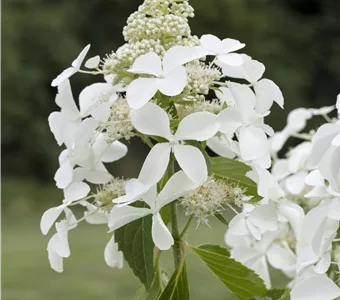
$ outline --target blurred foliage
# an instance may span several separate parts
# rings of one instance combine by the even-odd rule
[[[21,176],[50,182],[57,167],[57,156],[60,152],[48,127],[47,117],[56,107],[54,100],[56,90],[50,86],[51,80],[71,62],[86,44],[92,43],[91,55],[99,54],[103,56],[124,43],[121,32],[127,18],[143,0],[3,0],[2,5],[2,156],[3,176]],[[293,108],[303,105],[319,107],[333,103],[339,90],[340,66],[340,0],[214,0],[209,2],[205,0],[191,0],[197,16],[191,21],[192,29],[195,34],[212,33],[220,37],[230,37],[238,39],[247,44],[245,52],[265,64],[267,68],[265,76],[275,81],[282,89],[286,102],[286,109],[283,113],[278,107],[274,107],[268,122],[276,129],[280,129],[284,125],[287,113]],[[117,172],[126,176],[138,172],[141,162],[138,157],[145,154],[144,148],[137,146],[128,158],[114,167]],[[79,74],[71,78],[75,99],[84,85],[103,79]]]

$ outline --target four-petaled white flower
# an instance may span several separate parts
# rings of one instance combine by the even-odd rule
[[[146,208],[127,206],[115,206],[110,213],[109,218],[108,225],[111,231],[113,231],[133,221],[152,214],[152,237],[155,244],[160,250],[168,250],[174,243],[173,237],[161,217],[160,212],[161,208],[182,196],[189,191],[198,187],[199,186],[190,180],[183,171],[177,171],[169,180],[161,191],[157,196],[157,186],[153,185],[146,193],[142,195],[140,200],[143,200],[150,208]]]
[[[53,80],[51,84],[53,87],[58,86],[64,82],[66,80],[79,71],[82,64],[90,48],[90,44],[83,49],[76,59],[72,62],[71,67],[70,67],[66,69]]]
[[[246,161],[251,161],[266,168],[270,167],[271,160],[270,162],[269,146],[266,134],[271,135],[273,134],[273,129],[269,126],[263,123],[263,117],[269,114],[269,112],[259,114],[255,109],[256,101],[254,93],[248,86],[230,82],[228,85],[230,94],[233,98],[235,103],[235,107],[229,107],[219,113],[219,120],[221,124],[220,132],[233,135],[235,132],[238,137],[240,157]]]
[[[205,55],[214,55],[220,61],[226,64],[233,66],[238,66],[242,64],[244,60],[241,55],[236,53],[231,53],[245,47],[245,44],[241,43],[237,40],[228,38],[221,40],[217,37],[211,34],[207,34],[202,36],[200,40],[200,51]]]
[[[201,184],[207,180],[207,167],[205,159],[201,151],[197,148],[193,146],[183,144],[182,141],[189,140],[204,141],[214,136],[218,131],[220,127],[218,116],[208,112],[202,112],[194,113],[184,118],[180,123],[175,134],[171,134],[170,121],[168,115],[162,108],[152,103],[148,103],[140,109],[136,110],[132,110],[130,114],[132,123],[137,130],[144,134],[165,138],[169,142],[162,142],[155,145],[149,153],[144,163],[141,175],[145,180],[144,184],[152,185],[158,182],[164,174],[169,162],[171,150],[172,151],[179,165],[189,178],[196,183]]]
[[[265,66],[261,63],[256,60],[252,60],[248,55],[242,54],[244,61],[242,65],[238,66],[234,66],[226,64],[222,61],[222,63],[218,62],[217,63],[222,69],[223,75],[234,78],[244,79],[248,81],[253,87],[255,91],[256,97],[256,111],[260,113],[267,112],[271,107],[274,101],[282,108],[284,104],[284,99],[281,91],[279,87],[272,81],[268,79],[262,78],[263,74],[265,70]]]
[[[152,76],[147,78],[141,77],[133,81],[127,88],[127,100],[130,107],[134,109],[138,109],[144,105],[155,95],[158,90],[163,94],[169,96],[175,96],[181,94],[187,83],[187,75],[184,64],[195,59],[199,58],[194,48],[179,46],[175,46],[167,51],[164,55],[163,59],[153,52],[150,52],[137,58],[133,64],[129,72],[137,74]]]

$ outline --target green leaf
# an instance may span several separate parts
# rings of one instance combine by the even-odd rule
[[[254,271],[249,269],[230,257],[230,253],[227,249],[217,245],[202,245],[198,247],[192,247],[192,249],[206,264],[211,270],[228,288],[239,299],[244,300],[248,300],[256,296],[259,296],[265,294],[267,290],[263,281]]]
[[[173,128],[177,128],[181,120],[179,119],[172,119],[174,120],[170,120],[170,127]]]
[[[187,278],[186,268],[185,261],[182,261],[170,279],[170,280],[167,285],[163,292],[158,299],[159,300],[189,300],[190,295],[188,283]]]
[[[237,184],[241,187],[246,189],[245,195],[254,196],[253,202],[254,200],[258,201],[262,198],[257,194],[257,187],[256,183],[246,176],[246,173],[252,169],[249,166],[241,162],[236,160],[223,157],[215,157],[211,159],[211,163],[212,169],[211,173],[218,178],[223,179],[229,182]]]
[[[118,244],[119,248],[123,253],[125,258],[133,272],[140,280],[148,292],[153,280],[154,271],[153,268],[153,261],[154,245],[151,234],[152,216],[148,216],[132,222],[115,231],[115,239]],[[143,206],[143,203],[139,203],[138,206]]]
[[[277,300],[290,300],[291,299],[290,294],[290,290],[286,290],[285,293]]]
[[[158,296],[160,291],[159,284],[159,279],[157,275],[155,273],[154,275],[154,279],[151,286],[149,291],[147,292],[144,286],[143,286],[138,290],[137,291],[135,297],[132,299],[135,300],[156,300]]]

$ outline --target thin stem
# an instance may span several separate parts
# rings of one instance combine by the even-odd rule
[[[173,203],[171,206],[171,215],[172,231],[172,235],[174,239],[173,252],[174,260],[175,264],[175,268],[177,268],[179,264],[182,259],[182,253],[180,236],[179,231],[178,220],[176,203]]]
[[[176,203],[175,200],[171,205],[171,227],[173,239],[174,239],[173,252],[175,267],[176,269],[182,259],[182,253],[180,235],[179,231],[178,218]],[[174,174],[174,158],[172,155],[171,157],[168,168],[168,175],[170,179],[173,174]]]
[[[162,251],[158,249],[156,254],[155,261],[155,268],[157,273],[159,284],[159,286],[162,293],[164,289],[164,286],[162,278],[162,272],[161,268],[160,259],[161,253]]]
[[[183,229],[182,230],[182,231],[179,236],[179,239],[182,239],[184,235],[188,229],[193,219],[193,215],[191,215],[188,220]]]
[[[333,121],[327,114],[323,114],[325,115],[322,115],[327,122],[332,123],[333,123]]]

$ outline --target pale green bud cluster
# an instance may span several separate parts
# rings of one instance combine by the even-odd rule
[[[196,36],[192,36],[188,22],[188,17],[194,17],[193,9],[186,0],[182,1],[170,0],[171,1],[155,0],[147,0],[140,6],[138,11],[132,14],[128,19],[127,24],[122,32],[127,43],[114,52],[107,56],[102,67],[105,74],[116,74],[114,85],[119,82],[125,85],[127,85],[137,77],[133,74],[127,71],[138,57],[149,52],[154,52],[161,56],[169,49],[176,45],[185,46],[194,46],[199,45],[199,40]]]
[[[111,106],[111,115],[107,123],[104,124],[104,128],[106,132],[106,136],[107,140],[112,142],[123,138],[127,140],[134,136],[134,128],[130,120],[130,108],[125,98],[121,97]]]
[[[180,204],[184,207],[185,214],[189,216],[193,215],[197,220],[198,223],[208,223],[208,218],[212,216],[225,210],[225,205],[228,203],[234,203],[235,195],[235,191],[237,191],[237,197],[239,197],[238,193],[241,189],[233,185],[229,184],[222,180],[216,179],[213,177],[209,177],[207,181],[203,185],[196,189],[188,193],[179,200]]]
[[[222,104],[217,100],[212,100],[211,102],[207,101],[205,101],[204,96],[199,96],[198,94],[196,101],[193,102],[189,104],[183,104],[176,106],[177,112],[180,119],[182,119],[187,116],[193,113],[198,112],[206,111],[211,113],[218,114],[223,108]],[[200,98],[203,97],[203,99]]]
[[[168,39],[172,39],[179,40],[181,37],[186,38],[190,37],[191,33],[187,18],[194,16],[193,9],[189,4],[188,1],[164,0],[147,0],[139,7],[138,11],[135,12],[128,18],[127,23],[123,30],[124,39],[128,42],[135,42],[144,39],[148,39],[159,40],[163,42]]]
[[[210,88],[213,84],[214,81],[219,81],[222,75],[219,69],[215,68],[210,68],[203,62],[197,60],[189,63],[186,65],[186,69],[188,78],[188,84],[183,93],[194,94],[201,94],[208,95]]]
[[[113,205],[112,200],[125,194],[125,180],[118,178],[113,178],[110,182],[100,187],[97,192],[94,196],[97,205],[101,207],[109,210],[111,209]]]

